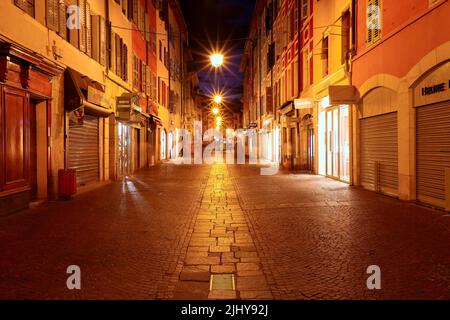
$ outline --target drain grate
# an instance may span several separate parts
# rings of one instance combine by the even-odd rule
[[[235,290],[234,274],[215,274],[211,275],[210,282],[210,290]]]

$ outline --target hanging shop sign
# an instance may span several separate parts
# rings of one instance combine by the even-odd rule
[[[311,99],[295,99],[294,102],[295,109],[300,110],[304,109],[308,109],[313,108],[313,100]]]
[[[450,100],[450,62],[447,62],[437,69],[423,78],[417,85],[414,92],[414,98],[415,106],[420,106],[432,104],[444,101]]]
[[[141,108],[139,105],[139,97],[137,94],[127,93],[117,98],[116,118],[120,121],[132,123],[140,123],[141,121],[140,112],[141,114]]]
[[[330,104],[332,105],[353,104],[358,104],[360,99],[360,95],[358,90],[355,86],[347,85],[333,85],[328,88]]]

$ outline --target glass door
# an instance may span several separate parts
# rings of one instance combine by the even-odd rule
[[[336,153],[338,149],[336,138],[337,138],[336,131],[338,130],[337,123],[337,119],[338,109],[331,109],[327,111],[327,176],[335,178],[338,178],[338,162],[339,160]]]
[[[350,182],[350,139],[349,116],[349,108],[346,104],[340,107],[339,116],[339,156],[340,160],[339,177],[341,181]]]
[[[327,176],[347,182],[350,182],[350,148],[349,113],[349,105],[341,105],[327,110],[326,122],[327,142]]]
[[[119,122],[118,127],[118,173],[119,177],[123,177],[129,175],[131,170],[130,165],[131,156],[131,152],[130,148],[131,144],[130,127],[126,125]]]

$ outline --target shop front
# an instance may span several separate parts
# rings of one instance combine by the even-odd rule
[[[373,89],[362,97],[359,109],[359,140],[360,158],[359,165],[360,183],[365,189],[395,197],[399,196],[399,168],[398,121],[398,94],[394,90],[384,87],[378,87]]]
[[[52,85],[51,80],[62,73],[63,69],[45,60],[41,57],[15,44],[0,41],[0,215],[11,213],[28,207],[30,201],[49,198],[53,196],[53,184],[51,163],[51,130],[52,108]]]
[[[348,183],[350,183],[351,179],[350,132],[350,106],[346,104],[331,104],[328,96],[319,101],[318,108],[318,160],[319,174]]]
[[[416,117],[416,192],[418,201],[427,204],[450,211],[450,61],[447,61],[426,74],[419,80],[414,89],[414,102]]]
[[[66,147],[66,168],[75,170],[77,186],[85,186],[100,181],[102,169],[100,165],[104,156],[103,151],[105,147],[103,139],[104,127],[104,119],[109,117],[114,112],[111,110],[102,106],[102,97],[104,93],[104,87],[100,84],[72,69],[68,68],[65,72],[64,79],[64,104],[66,112],[66,128],[67,132]]]
[[[160,118],[156,115],[152,114],[149,119],[148,128],[148,150],[147,148],[148,156],[148,165],[151,166],[155,165],[159,157],[158,149],[160,144],[160,129],[162,124]]]
[[[298,138],[298,127],[297,114],[295,109],[293,100],[289,100],[281,106],[279,112],[280,116],[281,128],[281,163],[283,167],[288,170],[295,170],[298,166],[298,150],[297,146]]]
[[[147,157],[142,157],[146,151],[144,142],[147,138],[148,121],[151,117],[144,113],[143,112],[139,104],[140,98],[137,94],[129,93],[125,93],[118,97],[117,98],[116,119],[118,123],[117,128],[118,132],[117,153],[117,178],[122,178],[132,174],[144,165],[142,159]]]

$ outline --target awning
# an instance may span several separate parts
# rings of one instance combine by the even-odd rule
[[[358,90],[355,86],[349,85],[333,85],[328,88],[330,103],[331,105],[350,104],[358,104],[360,100],[360,94]]]
[[[98,83],[70,68],[67,68],[64,75],[64,105],[66,110],[70,112],[83,108],[85,113],[97,116],[104,117],[110,116],[113,112],[111,109],[104,108],[101,104],[101,95],[105,92],[103,85]]]

